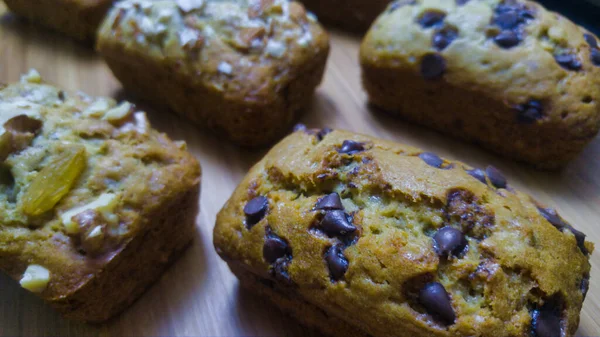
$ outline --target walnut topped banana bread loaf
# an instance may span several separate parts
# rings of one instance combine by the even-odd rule
[[[117,3],[101,26],[97,47],[116,76],[128,90],[144,98],[167,106],[201,126],[208,128],[243,146],[260,146],[273,141],[284,134],[292,124],[298,112],[308,103],[316,87],[321,81],[329,49],[328,35],[300,3],[283,0],[210,0],[150,1],[127,0]]]
[[[303,322],[333,336],[451,336],[522,337],[573,336],[578,327],[580,311],[588,288],[590,272],[589,257],[595,246],[554,211],[539,204],[529,196],[514,189],[500,171],[492,167],[482,170],[414,148],[345,131],[301,130],[284,139],[254,166],[218,215],[214,235],[215,249],[245,285],[262,294]]]
[[[160,275],[170,261],[188,245],[194,234],[199,192],[200,166],[194,157],[185,150],[185,143],[173,141],[151,128],[145,114],[126,101],[118,105],[111,99],[89,97],[82,93],[70,94],[41,82],[39,75],[33,70],[18,83],[0,88],[0,228],[0,268],[27,289],[35,293],[67,317],[87,321],[103,321],[127,307]]]
[[[91,41],[95,38],[98,27],[108,10],[115,0],[39,0],[35,1],[31,0],[4,0],[9,9],[19,15],[24,17],[33,23],[39,23],[52,29],[63,33],[79,40],[84,40]]]
[[[558,14],[548,11],[536,2],[519,0],[481,0],[461,1],[417,0],[394,2],[376,21],[362,43],[361,58],[364,85],[372,104],[408,120],[428,126],[447,134],[475,142],[493,151],[540,168],[553,169],[563,167],[580,152],[597,134],[600,126],[600,50],[596,36]]]

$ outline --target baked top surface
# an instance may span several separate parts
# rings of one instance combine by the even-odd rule
[[[391,4],[386,12],[380,16],[366,37],[361,47],[361,63],[367,67],[401,69],[419,73],[425,55],[437,55],[444,64],[445,73],[442,78],[431,82],[442,81],[450,85],[467,88],[515,108],[528,108],[533,101],[541,105],[541,114],[533,122],[542,127],[558,127],[567,139],[585,139],[594,136],[600,127],[600,50],[596,47],[597,37],[561,15],[548,11],[538,4],[530,1],[496,0],[446,1],[438,0],[420,0],[416,1],[398,1]],[[503,121],[515,119],[514,115],[494,114],[494,118]]]
[[[200,166],[194,157],[188,153],[184,142],[173,142],[167,136],[152,129],[145,115],[127,102],[117,105],[113,99],[91,97],[81,93],[71,94],[41,82],[38,74],[32,72],[17,83],[6,86],[0,92],[0,117],[4,125],[2,147],[8,143],[12,145],[11,150],[3,152],[2,177],[0,191],[0,267],[18,281],[28,265],[40,265],[50,271],[50,281],[41,296],[49,300],[68,295],[82,286],[122,251],[129,241],[141,233],[149,221],[148,216],[177,196],[197,187],[200,177]],[[54,197],[60,199],[53,205],[47,201]],[[40,184],[43,188],[34,191],[31,186]],[[61,189],[65,190],[62,196],[56,196]],[[3,137],[12,133],[12,139]]]
[[[243,264],[251,271],[263,277],[291,283],[295,290],[310,301],[377,336],[399,331],[410,331],[412,335],[467,335],[478,333],[487,336],[528,336],[532,323],[530,312],[556,300],[564,305],[564,328],[570,335],[575,332],[583,297],[582,286],[589,276],[590,266],[586,253],[593,250],[592,243],[578,244],[572,230],[559,230],[541,215],[543,208],[530,197],[508,186],[504,189],[498,174],[488,170],[485,184],[467,171],[474,169],[461,163],[435,159],[418,149],[343,131],[326,134],[320,142],[316,133],[299,131],[289,136],[271,150],[249,173],[218,215],[214,238],[217,251],[227,261]],[[449,293],[457,320],[449,327],[425,309],[413,294],[430,281],[440,282]],[[332,235],[323,224],[327,211],[316,210],[321,198],[335,191],[341,196],[344,210],[357,230],[350,236]],[[431,239],[445,225],[460,229],[469,241],[466,250],[450,258],[438,256]],[[287,244],[285,261],[267,262],[264,248],[266,238],[271,246],[273,237],[283,239]],[[348,267],[341,278],[327,258],[330,247],[342,245]],[[249,201],[265,197],[269,205],[264,216],[257,221],[248,215]],[[347,140],[362,144],[362,149],[348,146]]]
[[[119,52],[141,55],[173,69],[175,73],[183,75],[191,85],[199,84],[232,100],[237,100],[249,104],[262,104],[272,102],[290,81],[298,76],[303,67],[313,61],[317,55],[327,54],[329,47],[328,37],[313,15],[307,12],[300,3],[281,0],[256,0],[200,1],[196,0],[156,1],[127,0],[118,3],[105,20],[100,30],[98,46],[102,53],[113,54],[112,48],[121,48]]]

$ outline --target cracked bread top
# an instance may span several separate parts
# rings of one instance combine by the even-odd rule
[[[200,176],[200,166],[194,157],[188,153],[184,142],[173,142],[165,135],[151,128],[145,114],[126,102],[117,105],[113,99],[91,97],[81,93],[70,94],[42,82],[37,72],[31,71],[21,82],[2,87],[0,93],[0,175],[0,268],[16,279],[27,289],[37,292],[46,299],[55,299],[66,296],[86,284],[126,247],[127,243],[143,233],[150,220],[148,216],[178,196],[198,187]]]
[[[195,84],[201,84],[232,99],[239,99],[248,103],[267,103],[276,99],[278,94],[293,79],[300,75],[306,65],[313,63],[318,56],[327,55],[329,48],[328,37],[311,13],[307,13],[301,4],[284,0],[199,0],[155,1],[127,0],[117,3],[101,26],[98,47],[104,53],[112,54],[112,49],[118,49],[163,63],[175,72],[186,76]]]
[[[248,174],[218,215],[214,232],[214,245],[222,258],[298,293],[309,302],[374,336],[543,336],[547,329],[564,332],[561,336],[572,336],[577,329],[581,307],[588,287],[590,267],[589,257],[595,246],[552,210],[544,208],[527,195],[513,189],[502,174],[492,166],[482,171],[415,148],[344,131],[304,130],[290,135],[273,148]]]
[[[410,70],[432,83],[441,82],[477,92],[512,109],[514,114],[496,112],[491,117],[503,122],[537,126],[561,139],[570,140],[587,140],[595,136],[600,128],[600,52],[596,36],[559,14],[547,10],[537,2],[518,0],[465,0],[455,1],[433,0],[400,0],[392,3],[373,25],[361,47],[361,63],[366,67]]]

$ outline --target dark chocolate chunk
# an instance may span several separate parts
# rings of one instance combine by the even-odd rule
[[[449,26],[445,26],[435,32],[432,38],[432,44],[435,49],[441,51],[448,47],[458,36],[458,31],[455,27]]]
[[[459,6],[460,6],[464,5],[470,1],[471,0],[456,0],[456,4]]]
[[[584,300],[589,290],[589,286],[590,276],[585,274],[581,281],[580,285],[580,289],[583,295]]]
[[[444,162],[440,157],[433,153],[428,152],[424,152],[424,153],[419,154],[419,158],[421,158],[424,162],[430,166],[437,168],[442,168],[442,166]]]
[[[598,49],[592,49],[590,58],[592,63],[596,66],[600,66],[600,50]]]
[[[591,34],[585,33],[584,36],[584,38],[588,45],[593,48],[598,48],[598,43],[596,37]]]
[[[420,70],[423,77],[428,80],[433,80],[438,79],[442,77],[446,70],[446,61],[440,54],[431,53],[427,54],[422,58]]]
[[[294,133],[295,132],[300,131],[306,131],[307,129],[306,125],[300,123],[296,124],[293,128]]]
[[[344,211],[338,210],[334,210],[326,213],[320,223],[320,227],[327,235],[332,236],[342,236],[352,232],[356,231],[356,227],[350,222],[349,217]]]
[[[486,176],[484,171],[476,168],[476,169],[471,170],[467,170],[466,172],[473,177],[478,180],[485,184],[487,184]]]
[[[534,337],[561,337],[561,313],[559,308],[556,303],[548,302],[538,309],[535,309],[532,313],[532,331]]]
[[[434,247],[438,255],[444,257],[448,257],[452,255],[457,256],[464,251],[468,243],[466,239],[464,234],[459,230],[449,226],[441,228],[433,237],[434,243]]]
[[[536,100],[532,100],[516,107],[517,113],[517,118],[518,122],[525,124],[531,124],[538,120],[542,119],[544,116],[543,111],[543,107],[541,102]]]
[[[349,265],[348,261],[344,255],[343,250],[343,246],[339,244],[333,246],[328,249],[325,255],[325,260],[328,266],[330,274],[331,280],[335,282],[341,280],[344,276],[347,270]]]
[[[563,220],[557,213],[554,209],[545,209],[538,206],[538,210],[542,216],[556,228],[561,231],[565,228],[572,232],[576,239],[577,244],[579,248],[584,255],[588,255],[589,253],[585,244],[586,235],[582,232],[576,229],[571,225]]]
[[[493,18],[493,23],[499,27],[504,30],[510,30],[515,28],[521,23],[521,19],[519,13],[516,9],[511,9],[509,10],[501,11],[496,13]]]
[[[450,325],[454,323],[456,319],[456,316],[448,294],[443,285],[437,282],[432,282],[425,285],[421,290],[419,296],[419,301],[431,315],[440,320],[445,324]]]
[[[416,4],[416,0],[397,0],[399,1],[395,1],[389,6],[388,11],[390,13],[398,9],[407,5],[412,5]]]
[[[338,193],[332,193],[330,194],[325,196],[318,200],[316,204],[315,209],[320,210],[343,210],[344,208],[340,197]]]
[[[291,277],[289,274],[288,269],[291,262],[291,256],[287,255],[285,258],[281,258],[276,260],[273,265],[271,269],[271,273],[274,278],[278,281],[285,284],[289,285],[293,284]]]
[[[317,137],[319,141],[323,140],[323,139],[325,136],[333,131],[331,128],[327,127],[326,127],[322,129],[317,133]]]
[[[442,24],[447,14],[439,10],[435,10],[431,9],[422,13],[418,19],[418,23],[424,28],[429,28]]]
[[[505,49],[509,49],[516,46],[521,42],[521,38],[519,36],[517,32],[510,30],[506,30],[501,32],[494,38],[495,43],[499,46]]]
[[[246,216],[246,226],[249,228],[253,227],[256,224],[265,216],[268,209],[268,201],[266,197],[263,196],[259,196],[254,198],[247,203],[244,208],[244,212]]]
[[[281,238],[273,234],[269,234],[266,239],[263,248],[263,256],[265,260],[269,263],[273,263],[277,260],[289,254],[290,250],[289,246],[287,242]]]
[[[576,71],[581,70],[582,66],[582,62],[578,59],[576,55],[570,54],[562,54],[560,55],[556,55],[555,58],[556,62],[563,68],[567,70],[574,71]]]
[[[363,143],[355,142],[357,141],[348,140],[344,140],[342,146],[338,151],[339,153],[351,155],[361,152],[365,150],[364,145]]]
[[[489,179],[493,186],[499,189],[506,188],[507,186],[507,180],[502,173],[502,172],[493,166],[488,166],[486,169],[486,173]]]
[[[571,225],[568,225],[568,229],[573,233],[576,239],[577,244],[579,248],[584,255],[588,255],[589,253],[585,245],[586,235],[582,232],[576,229]]]

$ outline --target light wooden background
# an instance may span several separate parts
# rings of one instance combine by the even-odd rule
[[[4,275],[0,275],[0,336],[231,336],[316,336],[279,312],[261,299],[238,288],[238,283],[214,251],[212,244],[212,231],[216,214],[250,166],[263,155],[265,151],[253,152],[241,150],[191,126],[179,117],[150,111],[150,119],[157,128],[174,138],[186,140],[203,167],[201,210],[197,223],[198,233],[193,245],[183,256],[146,294],[121,316],[102,326],[91,326],[64,320],[35,297],[25,291]],[[542,173],[489,154],[475,147],[370,111],[365,104],[365,95],[361,89],[357,57],[359,37],[333,32],[331,37],[333,46],[324,82],[302,121],[310,126],[327,126],[346,129],[411,144],[477,166],[492,164],[502,169],[513,185],[529,192],[542,201],[556,206],[561,214],[578,228],[588,234],[590,240],[600,243],[600,139],[596,139],[579,158],[562,173]],[[32,67],[37,68],[48,81],[70,90],[81,90],[92,95],[108,95],[123,97],[119,85],[93,50],[62,37],[24,24],[11,15],[1,15],[6,9],[0,4],[0,82],[18,81],[20,74]],[[582,314],[578,336],[600,336],[600,251],[592,258],[593,268],[590,291]]]

